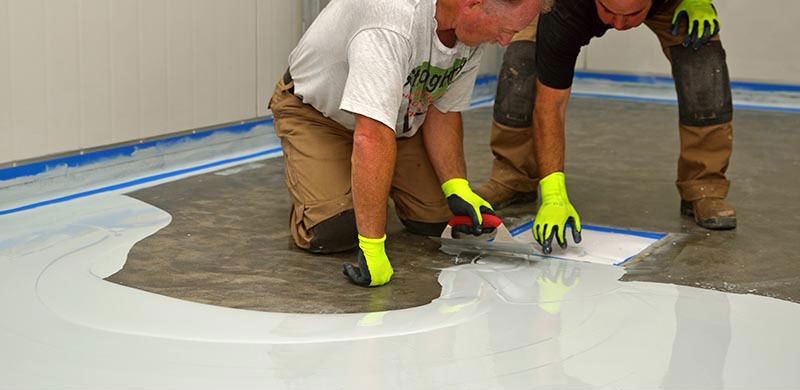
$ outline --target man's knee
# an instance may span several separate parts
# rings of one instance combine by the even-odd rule
[[[447,222],[422,222],[406,219],[401,219],[401,221],[406,228],[410,233],[426,236],[439,237],[443,231],[447,224]]]
[[[308,252],[322,254],[340,252],[350,250],[354,248],[358,245],[358,235],[355,218],[354,210],[350,209],[323,221],[315,225],[311,228],[312,235]]]
[[[733,112],[730,82],[725,53],[720,41],[713,41],[701,46],[700,50],[695,50],[691,47],[676,46],[670,47],[670,53],[672,64],[672,70],[678,96],[680,121],[683,125],[694,126],[711,126],[731,122]]]
[[[528,127],[532,125],[532,117],[536,91],[536,70],[535,66],[536,42],[528,41],[515,41],[509,45],[504,56],[499,78],[494,109],[494,120],[499,123],[508,126],[517,128]]]

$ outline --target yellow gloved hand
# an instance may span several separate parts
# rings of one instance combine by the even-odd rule
[[[718,34],[720,29],[720,22],[711,0],[683,0],[678,6],[673,14],[672,27],[672,35],[678,36],[683,20],[686,20],[687,27],[686,34],[683,43],[684,48],[692,43],[695,51],[703,44],[707,43],[710,38]]]
[[[542,245],[542,249],[545,254],[551,254],[553,236],[557,236],[557,242],[562,249],[566,249],[567,245],[565,233],[567,223],[571,226],[573,237],[576,243],[581,242],[581,229],[580,218],[568,199],[565,184],[565,177],[563,173],[557,172],[551,174],[540,180],[540,191],[542,202],[534,221],[533,231],[534,239]]]
[[[345,262],[343,271],[344,275],[349,277],[352,282],[360,286],[369,287],[380,286],[389,283],[393,274],[393,269],[385,251],[385,246],[386,234],[382,238],[376,239],[371,239],[358,235],[359,242],[358,259],[358,266]]]
[[[467,180],[460,178],[456,178],[446,181],[441,187],[448,201],[448,206],[455,216],[469,216],[472,222],[472,226],[468,227],[464,225],[458,225],[453,229],[476,235],[491,232],[482,229],[483,218],[481,214],[483,213],[495,215],[489,202],[483,199],[472,191]]]

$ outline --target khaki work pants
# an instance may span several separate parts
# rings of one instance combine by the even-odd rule
[[[732,150],[733,140],[733,132],[732,121],[722,124],[707,126],[692,126],[679,124],[680,142],[680,152],[676,185],[683,200],[692,201],[702,198],[726,198],[730,183],[725,176]],[[516,128],[500,124],[493,120],[491,132],[490,145],[495,158],[492,169],[491,180],[516,192],[530,192],[537,189],[539,176],[534,154],[533,127],[523,128]],[[657,36],[667,59],[671,61],[669,48],[682,43],[685,31],[685,25],[677,36],[671,35],[670,30],[673,13],[680,1],[673,0],[672,3],[644,22]],[[515,35],[511,41],[536,41],[538,17],[528,27]],[[719,34],[711,40],[720,40]]]
[[[290,92],[294,82],[287,84],[280,80],[269,103],[274,117],[274,127],[283,147],[287,188],[292,202],[289,219],[291,233],[296,244],[302,248],[309,248],[313,233],[312,228],[320,222],[353,208],[351,192],[351,159],[353,144],[353,131],[328,118]],[[439,223],[448,221],[452,216],[436,175],[423,144],[422,136],[420,132],[413,137],[397,139],[397,157],[390,193],[399,219],[418,222]]]

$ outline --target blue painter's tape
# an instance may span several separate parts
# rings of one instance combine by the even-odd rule
[[[476,80],[475,84],[478,85],[489,84],[498,80],[498,76],[496,75],[492,75],[490,76],[486,76],[478,78]]]
[[[625,264],[635,257],[636,256],[631,256],[621,262],[613,264],[615,266],[620,266]]]
[[[75,199],[131,187],[142,184],[206,169],[222,165],[228,164],[277,153],[281,151],[281,147],[271,149],[243,156],[228,159],[188,168],[151,176],[138,179],[93,190],[78,193],[62,197],[31,204],[12,209],[0,210],[0,215],[5,215],[50,205],[64,202]]]
[[[220,133],[242,133],[252,130],[253,127],[261,125],[269,125],[273,123],[273,119],[265,119],[236,125],[189,134],[169,138],[93,152],[19,166],[0,170],[0,181],[12,180],[21,177],[32,176],[61,167],[74,168],[116,158],[132,156],[135,152],[154,147],[167,147],[182,142],[199,140]]]
[[[647,84],[673,84],[673,80],[671,77],[659,76],[649,76],[618,74],[580,71],[575,71],[574,79],[593,79],[624,83]],[[731,81],[731,89],[739,89],[764,92],[789,92],[800,93],[800,86],[793,85]]]
[[[474,107],[480,105],[490,103],[494,101],[495,99],[495,97],[491,96],[493,97],[490,97],[473,101],[470,103],[470,107]]]
[[[659,240],[667,236],[665,233],[658,233],[644,232],[629,230],[587,225],[582,225],[582,229],[585,230],[602,232],[620,234],[628,235],[652,239]],[[517,236],[525,231],[532,229],[534,221],[533,220],[516,227],[510,230],[511,236]]]
[[[665,104],[677,104],[677,100],[668,98],[647,98],[625,95],[617,95],[594,93],[588,93],[572,92],[571,96],[581,97],[600,98],[611,100],[616,100],[642,102]],[[800,108],[786,107],[751,105],[735,103],[733,106],[738,109],[745,109],[776,112],[800,113]]]

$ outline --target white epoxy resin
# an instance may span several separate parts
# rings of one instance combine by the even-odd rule
[[[170,215],[156,208],[123,195],[104,195],[0,217],[0,389],[60,388],[103,389],[680,389],[800,389],[800,305],[759,296],[739,295],[661,284],[619,281],[624,268],[574,261],[489,258],[441,271],[442,296],[428,305],[410,309],[370,314],[319,315],[266,313],[216,307],[160,296],[101,280],[121,268],[132,245],[170,223]]]

